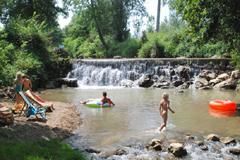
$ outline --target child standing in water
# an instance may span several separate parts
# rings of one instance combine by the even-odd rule
[[[168,115],[168,110],[169,110],[173,113],[175,113],[170,107],[169,95],[166,93],[164,93],[162,97],[162,100],[160,102],[160,109],[159,107],[160,113],[161,118],[162,116],[163,122],[164,123],[160,126],[160,130],[161,132],[163,128],[166,127],[167,123]]]

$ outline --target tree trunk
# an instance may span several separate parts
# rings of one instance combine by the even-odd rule
[[[91,0],[92,15],[95,23],[96,27],[100,40],[106,51],[108,50],[108,46],[104,38],[102,31],[100,27],[100,25],[96,16],[95,10],[95,6],[93,0]]]
[[[158,0],[157,14],[156,28],[156,32],[159,32],[160,30],[160,21],[161,7],[161,0]]]

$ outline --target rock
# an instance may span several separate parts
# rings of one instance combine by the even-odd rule
[[[127,154],[127,152],[123,149],[117,149],[114,154],[115,155],[119,155],[119,156]]]
[[[236,71],[232,71],[230,78],[231,76],[231,79],[240,79],[240,71],[238,70],[234,70]]]
[[[168,149],[168,151],[174,155],[176,157],[182,157],[187,155],[187,152],[183,145],[184,144],[178,143],[171,143]]]
[[[55,81],[51,81],[47,82],[47,83],[45,87],[47,89],[53,89],[58,88]]]
[[[150,75],[146,75],[142,76],[138,81],[138,84],[140,87],[147,88],[151,87],[154,83],[154,81],[152,80]]]
[[[214,134],[210,134],[207,136],[207,140],[210,141],[220,141],[220,139],[218,135]]]
[[[181,80],[183,80],[185,82],[190,80],[190,68],[185,66],[180,66],[177,68],[177,72]]]
[[[196,141],[195,143],[199,146],[203,146],[204,144],[204,142],[202,141]]]
[[[226,80],[230,77],[229,76],[227,73],[222,73],[224,74],[220,74],[217,78],[217,79]]]
[[[208,86],[209,83],[208,83],[207,79],[203,78],[197,78],[195,82],[195,88],[198,88],[196,89],[206,86]]]
[[[226,80],[222,82],[215,85],[214,88],[219,89],[233,89],[233,90],[237,88],[237,82],[238,84],[237,80],[231,79],[227,79],[229,80]]]
[[[152,79],[154,82],[158,82],[160,78],[159,77],[158,75],[154,75],[153,74]]]
[[[187,140],[194,140],[196,138],[194,136],[188,135],[184,138]]]
[[[56,86],[60,87],[59,86],[61,87],[63,85],[67,85],[69,87],[78,87],[78,82],[77,84],[78,80],[75,78],[60,78],[56,80],[56,84],[57,82]]]
[[[133,87],[134,82],[130,80],[123,80],[120,82],[120,86],[126,87],[129,88]]]
[[[240,155],[240,148],[230,148],[229,151],[230,153],[236,155]]]
[[[169,86],[171,84],[168,82],[157,82],[155,83],[154,83],[152,87],[156,88],[160,88],[164,86]]]
[[[172,83],[172,84],[174,87],[178,87],[184,83],[184,82],[180,80],[177,80]]]
[[[162,149],[162,147],[161,142],[162,144],[161,140],[157,139],[152,139],[152,140],[149,145],[146,146],[147,149],[151,149],[157,151],[161,151]]]
[[[209,90],[214,88],[211,86],[204,86],[197,89],[202,90]]]
[[[236,144],[236,140],[234,138],[230,137],[223,137],[225,138],[221,138],[221,142],[225,144],[226,145],[232,144]]]
[[[213,79],[209,81],[209,84],[213,86],[223,81],[220,79],[216,79],[218,78],[214,79]]]
[[[209,81],[216,78],[217,77],[216,73],[210,72],[212,73],[207,74],[206,79]]]
[[[190,83],[186,82],[184,83],[177,88],[181,89],[188,89],[190,87]]]
[[[97,154],[101,153],[101,151],[96,149],[90,148],[85,149],[86,152],[91,153],[97,153]]]
[[[204,145],[203,145],[199,147],[201,148],[200,149],[204,151],[208,151],[208,146]]]

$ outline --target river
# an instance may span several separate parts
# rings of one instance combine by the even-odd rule
[[[175,90],[149,89],[143,89],[137,88],[133,89],[123,88],[111,88],[105,89],[101,88],[95,89],[73,89],[67,88],[63,89],[48,90],[43,93],[43,97],[49,100],[67,102],[75,104],[81,114],[83,120],[83,124],[75,133],[76,135],[73,142],[74,146],[80,146],[84,144],[89,146],[93,146],[101,149],[140,141],[145,142],[155,136],[160,134],[157,130],[162,121],[160,117],[158,108],[160,99],[163,92],[169,93],[172,108],[177,112],[174,114],[169,113],[168,128],[163,132],[171,138],[180,134],[185,134],[206,135],[210,133],[215,133],[224,136],[237,136],[240,132],[240,118],[238,114],[232,117],[216,117],[210,114],[208,110],[208,104],[210,100],[217,99],[228,99],[236,101],[239,101],[240,94],[232,91],[219,91],[215,90],[207,91],[202,91],[193,89],[187,90],[183,93],[179,93]],[[108,95],[116,104],[114,108],[95,109],[80,105],[79,101],[91,98],[96,98],[101,97],[102,91],[107,91]]]

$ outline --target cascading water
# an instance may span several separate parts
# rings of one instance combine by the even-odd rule
[[[111,60],[78,60],[73,63],[73,70],[68,73],[67,78],[72,79],[74,78],[78,80],[78,86],[124,86],[124,83],[129,82],[133,85],[137,85],[138,80],[145,75],[151,75],[157,82],[160,78],[169,81],[171,77],[171,72],[177,73],[174,76],[175,80],[180,79],[179,74],[178,67],[182,65],[188,66],[189,70],[189,78],[191,78],[198,74],[203,67],[207,65],[210,60],[202,60],[200,61],[195,59],[191,60],[187,59],[183,60],[179,59],[144,59],[128,60],[123,59],[119,60],[113,59]],[[212,64],[213,59],[210,64],[206,67],[213,68],[218,62],[216,58]]]

